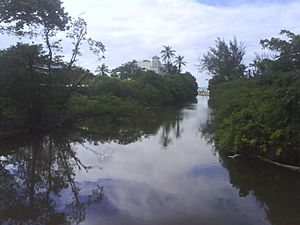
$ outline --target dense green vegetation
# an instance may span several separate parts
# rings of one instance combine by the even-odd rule
[[[239,154],[252,157],[261,156],[272,160],[291,164],[300,165],[300,46],[300,35],[296,35],[288,31],[283,31],[280,33],[286,35],[285,39],[275,38],[261,41],[262,46],[266,49],[277,52],[275,58],[257,57],[247,73],[241,68],[245,68],[242,62],[244,51],[243,45],[239,44],[235,41],[231,42],[229,46],[222,40],[217,40],[217,46],[206,55],[202,61],[202,66],[214,75],[209,83],[210,97],[209,105],[213,110],[213,114],[211,124],[206,128],[212,132],[216,147],[221,153],[230,154]]]
[[[0,102],[2,127],[10,127],[15,126],[19,127],[36,128],[49,125],[58,125],[63,122],[89,115],[108,114],[116,116],[121,115],[128,115],[140,113],[150,106],[159,106],[183,103],[194,99],[197,93],[197,85],[193,76],[189,73],[179,74],[175,73],[162,76],[150,71],[137,70],[133,76],[120,72],[119,77],[100,76],[96,76],[86,70],[76,67],[69,68],[64,64],[59,64],[56,69],[51,69],[51,86],[49,83],[49,75],[44,67],[42,50],[41,46],[22,44],[18,43],[17,45],[4,50],[0,51],[0,61],[1,69],[0,74],[1,100]]]
[[[88,88],[81,88],[81,91],[73,95],[72,96],[68,108],[71,113],[101,113],[105,114],[109,113],[115,115],[129,115],[133,113],[140,113],[147,108],[154,106],[161,106],[174,104],[178,104],[193,100],[197,94],[197,85],[193,76],[189,73],[181,74],[167,74],[163,76],[157,74],[151,71],[139,71],[136,75],[136,79],[121,79],[117,77],[108,77],[104,76],[97,77],[93,77],[93,81]]]
[[[84,41],[100,61],[105,51],[104,45],[100,42],[87,37],[87,23],[81,18],[74,19],[68,15],[59,0],[47,1],[27,0],[29,1],[6,1],[0,5],[0,32],[29,40],[30,44],[26,43],[19,43],[6,49],[0,50],[0,133],[18,129],[38,129],[62,125],[67,122],[71,122],[83,117],[102,114],[108,114],[112,116],[131,116],[147,111],[149,107],[178,104],[193,100],[197,94],[197,85],[194,77],[189,73],[180,73],[185,63],[182,55],[172,64],[171,60],[175,51],[168,47],[167,52],[162,51],[162,57],[167,63],[165,74],[161,76],[151,71],[145,71],[140,68],[135,60],[124,64],[110,71],[104,63],[96,69],[97,75],[95,75],[88,70],[78,67],[75,63],[81,54],[81,46]],[[57,40],[60,36],[65,35],[65,41],[69,40],[73,48],[68,59],[60,53],[63,46],[61,40]],[[44,40],[39,44],[35,44],[34,41]],[[170,49],[172,54],[168,54]]]

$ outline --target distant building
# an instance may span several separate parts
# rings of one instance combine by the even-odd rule
[[[208,88],[206,87],[198,87],[198,92],[208,92]]]
[[[161,75],[163,75],[164,71],[164,67],[166,67],[162,64],[161,63],[158,56],[154,56],[153,58],[152,56],[152,61],[147,60],[143,60],[143,61],[137,63],[140,68],[147,70],[153,71],[158,74]]]
[[[208,96],[209,95],[209,91],[207,87],[199,87],[198,90],[198,94],[202,96]]]

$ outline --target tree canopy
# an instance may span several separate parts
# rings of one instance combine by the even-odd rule
[[[275,71],[276,70],[280,70],[284,72],[286,71],[290,71],[300,69],[300,35],[297,35],[292,32],[285,30],[281,30],[280,35],[286,36],[286,39],[282,39],[273,37],[270,39],[265,39],[260,41],[260,43],[264,49],[271,50],[269,51],[277,52],[277,55],[276,53],[274,59],[269,59],[269,68]]]
[[[266,158],[283,163],[300,165],[300,153],[299,149],[300,143],[300,122],[299,118],[300,106],[300,98],[299,47],[299,36],[289,31],[282,31],[281,34],[287,35],[286,39],[275,38],[267,39],[261,41],[262,47],[275,53],[277,57],[271,58],[266,57],[259,59],[255,58],[253,76],[244,76],[239,79],[224,80],[212,83],[214,76],[210,82],[210,97],[209,104],[213,111],[213,116],[208,130],[211,129],[216,146],[221,153],[228,154],[240,154],[244,156],[257,157],[257,156]],[[212,71],[219,76],[217,70]]]
[[[46,27],[51,30],[55,28],[60,30],[64,30],[69,20],[68,13],[63,9],[61,0],[28,0],[24,1],[14,0],[2,0],[0,6],[0,24],[2,24],[1,29],[3,30],[12,32],[18,35],[21,35],[34,32],[36,34],[38,31],[34,29],[39,26]],[[28,31],[28,27],[29,28],[31,32]]]
[[[221,39],[219,37],[216,41],[216,47],[210,47],[210,49],[207,53],[203,55],[203,57],[200,62],[200,68],[207,71],[216,79],[221,81],[232,80],[240,78],[244,75],[245,67],[243,63],[243,58],[245,54],[245,47],[243,43],[239,43],[236,38],[228,43]]]
[[[0,51],[0,122],[0,133],[8,127],[33,130],[56,126],[60,126],[68,121],[73,121],[80,116],[100,114],[123,115],[133,114],[141,111],[144,107],[180,103],[193,100],[197,94],[197,85],[194,77],[190,73],[178,74],[176,67],[171,65],[171,60],[174,56],[174,51],[169,46],[165,46],[166,51],[162,53],[170,66],[167,75],[161,76],[152,71],[144,71],[140,68],[135,60],[123,64],[112,70],[110,77],[108,68],[104,63],[96,69],[100,76],[95,76],[88,70],[75,65],[83,50],[81,46],[85,42],[100,61],[104,57],[105,47],[101,42],[88,37],[87,22],[82,18],[71,18],[65,10],[60,0],[5,0],[0,3],[0,26],[1,32],[24,37],[28,34],[30,39],[42,44],[24,44],[20,43]],[[71,42],[73,48],[69,52],[70,59],[65,59],[62,51],[64,42],[58,39],[63,35]],[[178,61],[179,70],[185,63],[182,56]]]
[[[186,62],[184,60],[183,62],[184,56],[181,56],[179,55],[175,57],[175,59],[174,63],[177,67],[178,69],[178,73],[181,73],[181,70],[182,66],[186,66]]]
[[[177,51],[173,50],[170,46],[163,46],[164,49],[160,52],[162,60],[166,63],[166,69],[169,74],[171,72],[173,67],[172,62],[172,60],[175,56],[175,52]]]
[[[111,75],[114,77],[118,77],[122,79],[131,79],[136,77],[137,75],[141,70],[141,68],[137,65],[137,61],[135,60],[128,62],[121,65],[122,66],[117,67],[111,71]]]

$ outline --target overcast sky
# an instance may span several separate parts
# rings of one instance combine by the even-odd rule
[[[215,39],[219,37],[229,40],[235,36],[245,43],[247,54],[244,61],[248,64],[254,57],[254,52],[260,52],[259,40],[278,35],[281,29],[286,29],[300,34],[300,0],[294,0],[209,0],[85,0],[63,0],[65,8],[74,18],[81,14],[88,24],[88,35],[95,39],[102,41],[106,48],[105,59],[100,63],[91,55],[84,52],[79,64],[93,71],[98,64],[105,63],[111,68],[134,59],[138,60],[149,59],[155,55],[159,55],[163,45],[168,45],[175,49],[177,54],[183,55],[187,64],[186,70],[192,72],[197,79],[199,86],[206,86],[208,76],[198,72],[196,65],[203,54],[208,51],[209,46],[214,46]],[[2,38],[2,48],[7,47],[14,39]]]

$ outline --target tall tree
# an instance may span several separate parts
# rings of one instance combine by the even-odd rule
[[[86,38],[87,30],[87,23],[82,19],[72,20],[65,11],[60,0],[5,0],[0,2],[0,32],[15,35],[22,37],[27,36],[33,38],[40,35],[44,41],[46,52],[43,52],[43,64],[38,66],[35,65],[30,67],[30,75],[35,74],[42,71],[43,77],[46,76],[48,80],[43,80],[43,91],[47,91],[42,95],[47,99],[43,101],[47,103],[47,112],[45,118],[50,118],[59,114],[57,109],[62,109],[69,97],[71,92],[75,90],[79,85],[90,73],[80,73],[81,76],[78,79],[78,73],[74,65],[80,53],[80,46],[85,39],[91,51],[100,58],[102,58],[105,48],[103,44],[90,38]],[[54,54],[61,51],[60,40],[57,40],[57,33],[63,31],[68,30],[67,37],[71,38],[74,48],[71,55],[71,58],[68,63],[62,63],[61,57],[60,53]],[[60,89],[58,74],[60,76],[63,65],[66,65],[69,71],[65,73],[70,74],[74,79],[72,87],[67,90]],[[59,67],[56,66],[59,62]]]
[[[175,57],[175,61],[174,64],[176,65],[178,69],[178,73],[181,73],[181,70],[182,66],[186,66],[186,62],[184,60],[183,62],[184,56],[181,56],[179,55]]]
[[[172,64],[171,61],[175,56],[175,52],[177,51],[173,50],[170,46],[163,46],[164,49],[160,52],[162,60],[166,63],[167,71],[168,72],[170,72],[172,68]]]
[[[70,18],[62,6],[62,2],[59,0],[26,0],[22,1],[16,0],[6,0],[1,2],[0,7],[0,28],[2,32],[6,32],[20,36],[30,35],[31,36],[36,36],[42,34],[46,46],[48,50],[48,60],[47,64],[48,68],[48,75],[49,79],[48,82],[50,88],[51,86],[51,65],[53,61],[53,55],[55,49],[59,49],[59,42],[56,41],[52,42],[51,38],[55,36],[58,31],[64,31],[68,22]]]
[[[64,31],[68,29],[67,37],[72,40],[73,48],[71,57],[67,65],[70,69],[76,61],[78,56],[81,55],[80,48],[83,41],[87,41],[91,51],[101,59],[105,50],[104,45],[100,42],[86,37],[87,33],[87,24],[84,19],[80,18],[73,20],[65,11],[60,0],[25,0],[21,1],[17,0],[6,0],[0,4],[0,31],[20,36],[29,35],[33,37],[41,34],[48,52],[48,62],[49,86],[51,86],[51,67],[56,59],[60,59],[60,56],[55,56],[55,51],[60,51],[61,47],[60,44],[60,40],[56,40],[52,41],[51,39],[55,37],[59,31]]]
[[[0,65],[1,69],[0,76],[0,105],[5,108],[3,112],[7,112],[9,116],[15,120],[21,119],[30,121],[30,125],[33,126],[41,119],[40,117],[42,104],[37,103],[40,102],[40,83],[44,83],[43,80],[44,75],[42,71],[34,68],[41,68],[44,62],[42,55],[43,53],[41,45],[31,45],[18,43],[16,46],[12,46],[5,50],[0,50]],[[16,111],[15,117],[11,115]]]
[[[239,43],[236,38],[235,38],[227,44],[225,41],[218,38],[216,41],[216,47],[210,47],[210,49],[203,57],[200,62],[200,66],[201,70],[205,70],[209,72],[216,80],[221,81],[231,80],[240,78],[244,75],[245,67],[243,63],[243,58],[245,54],[245,47],[243,43]]]
[[[265,53],[261,55],[256,54],[256,56],[252,63],[250,64],[251,68],[250,74],[254,76],[275,72],[281,71],[282,72],[286,72],[300,69],[300,34],[297,35],[292,32],[285,30],[281,30],[280,35],[285,35],[286,38],[282,39],[281,38],[273,37],[270,39],[264,39],[260,41],[262,48],[271,51],[271,54],[267,54]]]
[[[136,78],[137,74],[138,75],[140,71],[141,73],[141,68],[137,65],[137,61],[135,60],[128,62],[112,70],[111,73],[113,77],[118,77],[122,79],[129,79]]]
[[[281,30],[280,35],[285,35],[287,39],[282,39],[273,37],[270,39],[265,39],[260,41],[260,43],[264,49],[267,49],[273,52],[277,52],[277,53],[272,61],[271,66],[273,71],[288,71],[300,69],[300,36],[299,34],[297,35],[287,30]],[[269,67],[270,69],[270,64]]]
[[[60,30],[64,30],[67,23],[68,23],[69,19],[68,13],[65,12],[64,7],[62,7],[62,2],[59,0],[22,0],[24,1],[16,0],[5,0],[1,1],[0,8],[0,20],[1,30],[7,31],[19,35],[23,35],[27,34],[36,35],[39,31],[35,28],[41,26],[49,30],[54,30],[54,28],[58,28]]]
[[[102,42],[91,39],[86,37],[87,33],[87,25],[86,21],[82,18],[79,17],[75,20],[71,20],[70,24],[70,28],[68,32],[66,37],[70,39],[72,43],[73,47],[71,58],[67,64],[67,68],[71,71],[73,71],[73,69],[74,65],[78,58],[78,56],[82,55],[80,47],[84,41],[87,42],[88,45],[93,54],[97,56],[99,61],[103,58],[104,58],[105,47],[102,43]],[[75,90],[76,87],[80,85],[82,81],[84,81],[88,74],[89,73],[83,73],[83,75],[79,78],[81,79],[75,79],[73,83],[72,88],[69,90],[71,91]]]
[[[97,73],[98,71],[98,75],[103,76],[108,76],[108,75],[110,71],[108,68],[108,66],[104,63],[102,64],[100,65],[102,66],[98,66],[96,70]]]
[[[73,48],[71,57],[68,64],[68,67],[71,68],[77,60],[77,59],[79,55],[80,57],[81,53],[80,47],[85,40],[93,54],[97,56],[99,60],[103,58],[104,58],[105,47],[102,43],[102,42],[91,39],[86,37],[87,33],[87,25],[86,21],[82,18],[79,17],[75,20],[72,19],[70,24],[70,28],[67,34],[67,38],[70,38],[72,42]]]

